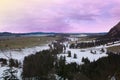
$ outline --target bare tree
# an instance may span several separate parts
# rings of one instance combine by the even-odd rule
[[[10,50],[7,46],[6,50],[4,49],[0,51],[4,54],[3,55],[8,59],[8,69],[7,69],[3,71],[3,76],[1,77],[5,80],[19,80],[16,75],[18,71],[14,69],[12,65],[11,64],[11,60],[15,60],[12,58],[12,55]],[[8,54],[7,51],[10,51]]]

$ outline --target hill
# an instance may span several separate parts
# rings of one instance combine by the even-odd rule
[[[120,22],[112,28],[110,30],[107,35],[109,37],[120,37]]]

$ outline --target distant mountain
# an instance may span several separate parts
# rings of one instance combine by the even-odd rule
[[[108,33],[107,36],[110,37],[120,37],[120,22],[112,28]]]
[[[32,37],[39,36],[37,37],[44,36],[52,36],[59,35],[61,33],[48,32],[37,32],[23,33],[16,33],[4,32],[0,32],[0,38],[4,38],[13,37]]]
[[[27,36],[57,36],[55,35],[64,36],[68,36],[72,35],[79,36],[102,36],[108,34],[104,32],[102,33],[63,33],[49,32],[37,32],[23,33],[15,33],[5,32],[1,32],[0,35],[0,37],[12,37],[10,36],[14,37]]]
[[[7,32],[2,32],[1,31],[0,36],[8,36],[13,35],[13,33]]]

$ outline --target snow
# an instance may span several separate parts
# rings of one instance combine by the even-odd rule
[[[30,54],[35,54],[35,53],[43,50],[49,49],[48,45],[47,44],[42,46],[36,46],[31,48],[26,48],[19,51],[14,51],[14,50],[0,51],[0,58],[6,58],[7,59],[7,57],[6,56],[10,56],[10,53],[11,53],[13,59],[16,59],[22,62],[23,61],[25,56],[31,55]],[[5,56],[5,55],[7,55]]]
[[[72,35],[69,37],[87,37],[89,35],[83,34],[78,35],[80,34],[76,35]]]
[[[2,79],[3,73],[3,71],[9,68],[7,67],[1,67],[0,70],[0,80],[4,80]]]
[[[116,46],[120,46],[120,43],[116,43],[118,44],[108,45],[110,46],[105,45],[106,48]]]
[[[23,63],[24,57],[30,55],[31,54],[35,54],[37,52],[44,50],[49,49],[48,45],[47,44],[42,46],[37,46],[30,48],[26,48],[19,51],[9,50],[2,52],[4,51],[0,51],[0,58],[3,58],[8,59],[7,56],[10,56],[10,52],[11,54],[13,59],[16,59],[22,63]],[[23,80],[21,78],[22,68],[17,68],[15,69],[19,72],[17,72],[17,77],[20,79],[18,80]],[[4,66],[2,67],[0,67],[0,78],[2,75],[4,70],[8,69],[10,67]],[[1,77],[0,80],[2,80]]]
[[[3,66],[5,67],[0,67],[0,80],[5,80],[2,78],[4,74],[4,70],[6,70],[10,68],[7,66]],[[17,73],[15,74],[19,80],[22,80],[21,76],[22,70],[23,69],[14,68],[12,69],[17,70]]]
[[[79,38],[69,37],[67,38],[71,41],[77,41],[78,39]]]
[[[117,41],[116,44],[107,46],[108,45],[103,45],[95,47],[88,48],[84,49],[70,49],[69,46],[70,44],[67,42],[65,42],[64,45],[68,45],[66,48],[66,49],[65,53],[62,53],[57,55],[59,59],[61,55],[62,56],[65,56],[66,58],[66,64],[68,64],[74,62],[75,62],[79,65],[83,64],[82,60],[83,56],[84,58],[88,58],[91,62],[94,61],[95,61],[102,57],[109,56],[106,54],[107,50],[106,48],[114,46],[116,46],[120,45],[119,41],[118,43]],[[13,59],[17,59],[19,61],[23,62],[25,56],[27,56],[31,54],[35,54],[37,52],[44,50],[49,49],[49,48],[48,44],[46,44],[42,46],[36,46],[31,48],[27,48],[19,50],[14,50],[0,51],[0,58],[2,58],[9,59],[5,56],[10,56],[10,52],[11,54]],[[18,70],[17,75],[20,80],[22,80],[21,78],[22,68],[15,68]],[[4,70],[8,69],[8,68],[7,66],[1,67],[0,65],[0,77],[1,77]],[[68,38],[72,41],[76,41],[79,39],[75,38],[70,38],[72,37]],[[66,52],[71,51],[71,57],[68,57],[68,53]],[[101,52],[102,47],[105,51],[106,52]],[[92,50],[94,52],[96,52],[96,54],[92,54],[91,51]],[[77,56],[77,57],[75,60],[74,55],[75,53]],[[0,80],[2,80],[1,78]]]
[[[91,62],[95,60],[95,61],[100,58],[103,57],[108,56],[106,53],[107,51],[105,47],[103,46],[98,46],[100,47],[96,47],[84,49],[71,49],[68,47],[67,46],[66,53],[59,54],[58,57],[63,56],[67,57],[66,58],[66,63],[68,64],[74,62],[76,62],[78,65],[83,64],[82,60],[83,56],[84,58],[88,58]],[[71,57],[68,57],[68,56],[67,52],[70,51],[71,51]],[[76,59],[72,57],[74,57],[74,53],[75,55],[76,53],[77,57]],[[91,51],[91,49],[94,53],[96,50],[96,54],[92,54]],[[106,52],[101,52],[102,47],[105,51]],[[66,43],[65,42],[65,44],[66,44]]]
[[[98,60],[99,58],[109,56],[105,53],[107,52],[107,48],[110,47],[115,46],[119,46],[120,45],[120,41],[113,42],[116,43],[108,46],[106,45],[104,45],[93,47],[82,49],[70,49],[69,46],[70,44],[67,42],[64,43],[64,45],[68,45],[67,49],[66,47],[66,53],[59,54],[58,56],[60,59],[60,56],[65,56],[66,58],[66,63],[68,64],[74,62],[76,62],[78,65],[83,64],[82,60],[83,56],[84,58],[88,58],[91,62]],[[68,53],[67,52],[70,51],[71,51],[71,57],[68,57]],[[74,57],[74,53],[75,55],[76,53],[77,57],[76,59],[72,57]],[[102,47],[105,51],[106,52],[101,52]],[[96,54],[92,54],[91,51],[92,49],[92,52],[96,52]],[[78,39],[73,39],[76,40]]]

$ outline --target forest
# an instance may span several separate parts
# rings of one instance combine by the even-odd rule
[[[84,64],[79,65],[75,63],[66,64],[66,57],[62,56],[61,55],[60,59],[57,59],[56,56],[58,54],[57,50],[49,51],[51,50],[44,50],[40,52],[37,52],[35,55],[31,55],[27,57],[25,57],[23,64],[23,70],[22,77],[23,75],[23,80],[31,79],[40,80],[67,80],[65,79],[72,80],[108,80],[112,77],[115,76],[117,80],[120,80],[120,67],[117,66],[120,66],[120,56],[119,54],[115,54],[111,52],[107,52],[108,56],[107,57],[103,57],[99,59],[96,61],[90,62],[89,59],[85,58],[82,59],[82,62],[84,62]]]

